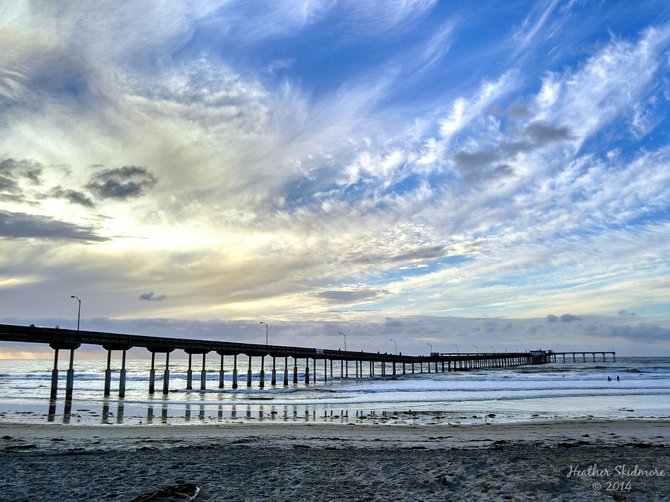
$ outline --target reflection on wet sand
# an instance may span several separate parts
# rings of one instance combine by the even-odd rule
[[[161,424],[196,421],[201,423],[214,422],[232,422],[240,420],[257,421],[301,421],[305,422],[332,421],[348,422],[349,418],[348,410],[337,411],[306,405],[283,405],[285,406],[250,404],[240,405],[220,403],[214,406],[203,403],[186,403],[150,402],[146,404],[138,403],[129,403],[124,400],[112,400],[105,398],[100,405],[101,413],[83,408],[77,408],[73,414],[73,400],[49,400],[47,422],[61,421],[65,424],[86,422],[88,419],[100,416],[99,423],[104,424],[157,424]],[[356,419],[374,416],[374,412],[356,411]]]
[[[53,422],[55,421],[56,409],[56,400],[54,399],[50,399],[47,418],[48,417],[48,422]]]

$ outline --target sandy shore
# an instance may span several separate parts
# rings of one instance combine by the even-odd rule
[[[474,426],[390,426],[323,424],[252,424],[161,426],[92,426],[0,424],[0,500],[127,500],[176,483],[194,483],[202,489],[197,500],[640,500],[670,500],[669,420],[643,421],[629,420],[478,425]]]

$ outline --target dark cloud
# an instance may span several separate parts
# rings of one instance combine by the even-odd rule
[[[556,315],[550,314],[546,316],[546,320],[550,322],[571,322],[580,320],[583,318],[570,314],[564,314],[559,317],[556,316]]]
[[[140,300],[149,301],[155,301],[159,302],[164,301],[167,299],[167,295],[155,295],[153,291],[149,291],[151,292],[145,293],[140,295],[138,299]]]
[[[362,301],[369,301],[381,298],[386,292],[384,291],[368,289],[359,289],[361,290],[349,291],[338,290],[324,291],[319,293],[318,296],[323,299],[329,302],[339,304],[347,304]]]
[[[518,153],[529,151],[535,148],[533,144],[527,141],[520,141],[516,142],[502,142],[499,147],[501,151],[502,151],[506,154],[514,156]]]
[[[5,212],[0,210],[0,237],[13,238],[18,239],[25,238],[92,241],[101,241],[105,239],[97,235],[91,228],[79,226],[43,216],[31,215],[23,213]]]
[[[560,316],[560,321],[563,322],[571,322],[581,320],[581,317],[570,314],[564,314]]]
[[[512,104],[506,111],[508,117],[514,118],[518,118],[516,119],[527,117],[530,113],[528,107],[524,105],[520,104]]]
[[[39,163],[27,160],[18,160],[9,158],[0,161],[0,178],[9,179],[13,179],[24,178],[29,180],[34,184],[39,184],[41,175],[44,167]]]
[[[383,325],[384,325],[385,328],[399,328],[403,326],[403,322],[400,320],[388,317],[386,317]]]
[[[502,141],[495,150],[466,151],[462,150],[452,156],[452,160],[456,168],[462,171],[466,182],[475,183],[482,180],[487,180],[512,175],[514,172],[510,165],[503,161],[513,158],[519,153],[532,151],[550,143],[572,139],[573,135],[567,127],[561,127],[542,122],[532,122],[525,129],[525,134],[527,138],[520,141]],[[493,163],[497,163],[496,167],[491,167]]]
[[[23,200],[23,194],[18,181],[22,179],[28,180],[32,185],[40,185],[40,178],[43,169],[41,165],[35,162],[24,160],[17,160],[10,158],[0,161],[0,200]]]
[[[9,178],[10,177],[0,175],[0,191],[4,192],[5,191],[12,191],[17,190],[18,186],[17,182],[13,179]]]
[[[492,174],[496,177],[505,177],[510,176],[514,174],[514,171],[512,167],[508,164],[501,164],[499,165],[498,165],[493,169]]]
[[[420,260],[433,260],[449,256],[449,252],[446,246],[426,246],[408,250],[394,255],[383,255],[366,253],[352,258],[351,261],[355,263],[367,264],[370,263],[378,264],[383,263],[391,263],[410,262]]]
[[[428,247],[422,247],[392,256],[389,260],[391,262],[397,262],[417,260],[441,258],[445,255],[445,246],[432,246]]]
[[[457,169],[461,171],[463,176],[463,180],[468,183],[476,183],[510,176],[514,174],[513,168],[507,163],[499,161],[509,157],[513,157],[517,152],[528,150],[534,147],[525,141],[518,143],[502,143],[495,152],[490,150],[471,152],[461,151],[454,155],[452,159]]]
[[[78,204],[90,208],[94,207],[94,203],[88,196],[81,192],[75,190],[69,189],[64,189],[59,186],[51,190],[50,196],[57,198],[63,198],[67,200],[72,203]]]
[[[102,198],[121,199],[121,200],[139,196],[145,193],[154,187],[157,183],[157,179],[147,168],[136,166],[123,166],[125,167],[104,170],[94,175],[86,186],[90,191]]]
[[[474,152],[460,151],[454,155],[452,159],[457,167],[467,169],[489,164],[499,159],[499,154],[491,151],[482,151]]]
[[[632,312],[629,312],[625,310],[620,310],[617,314],[617,315],[622,316],[635,316],[636,314]]]
[[[528,137],[538,145],[542,145],[554,142],[568,140],[574,137],[569,128],[556,126],[545,122],[532,122],[527,126],[525,131]]]
[[[648,342],[655,342],[659,341],[666,342],[670,337],[670,330],[666,328],[657,325],[646,323],[641,323],[641,324],[618,326],[606,326],[606,334],[610,336],[627,339],[637,342],[647,341]]]

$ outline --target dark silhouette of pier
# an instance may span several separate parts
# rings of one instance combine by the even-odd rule
[[[126,375],[126,352],[135,347],[146,348],[151,354],[148,388],[150,395],[156,392],[156,355],[164,355],[165,364],[162,368],[162,392],[167,395],[170,390],[170,354],[176,350],[183,350],[188,356],[186,388],[192,390],[193,372],[193,356],[201,356],[200,389],[205,391],[207,380],[206,358],[208,354],[214,353],[220,357],[218,388],[224,389],[224,357],[233,357],[232,388],[237,389],[240,383],[240,371],[244,362],[237,359],[241,356],[247,356],[246,387],[252,387],[252,358],[260,358],[259,388],[266,386],[265,357],[271,357],[270,385],[277,386],[277,367],[283,363],[283,385],[288,386],[291,375],[293,384],[298,384],[299,363],[301,367],[305,385],[317,383],[317,379],[327,382],[329,378],[344,378],[385,377],[418,373],[447,372],[486,368],[496,368],[556,362],[556,355],[573,354],[583,354],[592,354],[595,362],[595,354],[611,354],[614,360],[615,352],[554,352],[550,350],[537,350],[525,352],[481,353],[443,353],[433,352],[428,356],[422,356],[313,348],[160,337],[51,328],[0,324],[0,340],[4,341],[47,344],[54,350],[54,365],[51,378],[51,399],[56,400],[58,391],[58,355],[61,350],[69,350],[69,364],[66,375],[65,401],[72,400],[74,381],[74,352],[83,344],[97,345],[108,351],[103,396],[108,397],[111,391],[111,351],[122,351],[121,368],[119,374],[119,398],[125,397]],[[350,366],[353,362],[355,369],[350,375]],[[293,364],[289,368],[289,357]]]

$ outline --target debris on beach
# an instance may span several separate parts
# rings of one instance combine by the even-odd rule
[[[131,502],[150,502],[187,501],[191,501],[195,500],[200,491],[200,488],[194,484],[188,483],[184,483],[169,487],[134,498]]]

